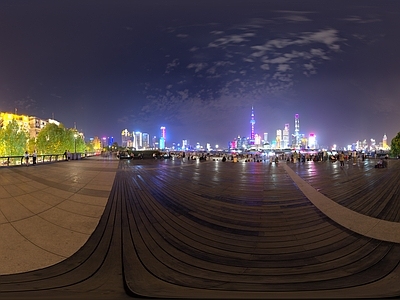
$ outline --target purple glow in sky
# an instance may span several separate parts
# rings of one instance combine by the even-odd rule
[[[112,136],[119,143],[121,130],[140,131],[159,136],[161,126],[166,126],[169,141],[179,142],[187,138],[192,145],[198,142],[225,145],[236,136],[250,136],[250,118],[252,105],[255,113],[255,133],[262,135],[267,131],[271,140],[279,129],[283,129],[286,123],[290,123],[290,134],[294,133],[294,114],[300,115],[300,133],[315,133],[320,145],[347,145],[355,141],[373,138],[380,141],[385,133],[390,141],[400,130],[400,60],[398,56],[400,52],[400,1],[387,1],[297,1],[227,0],[213,1],[159,0],[133,1],[127,0],[103,1],[3,0],[0,5],[0,110],[38,116],[45,119],[53,116],[67,127],[77,126],[87,136]]]

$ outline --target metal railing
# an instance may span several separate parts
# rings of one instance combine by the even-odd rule
[[[25,165],[25,157],[26,156],[23,155],[19,156],[0,156],[0,167],[3,166],[16,166]],[[67,160],[67,159],[64,154],[37,154],[36,158],[36,162],[37,164],[42,163],[47,163],[52,162],[63,161]],[[76,160],[76,159],[80,159],[91,156],[98,155],[95,153],[71,153],[71,157],[69,158]],[[29,165],[33,164],[33,156],[29,154]]]

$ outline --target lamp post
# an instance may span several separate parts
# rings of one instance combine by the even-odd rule
[[[76,148],[76,139],[78,135],[75,133],[74,136],[74,159],[76,160],[77,159]]]

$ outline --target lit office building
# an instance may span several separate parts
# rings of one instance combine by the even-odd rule
[[[294,121],[295,125],[294,142],[294,146],[298,148],[299,147],[301,142],[299,128],[299,114],[295,114],[295,119]]]
[[[308,141],[307,137],[303,134],[299,134],[299,138],[298,136],[300,142],[299,143],[298,147],[302,149],[307,149],[308,147]]]
[[[317,149],[316,139],[316,135],[314,133],[310,133],[309,135],[308,142],[308,147],[311,149]]]
[[[166,147],[166,129],[163,125],[160,129],[161,130],[160,145],[160,149],[165,149]]]
[[[266,143],[268,142],[268,133],[264,133],[264,141],[263,139],[264,143]]]
[[[283,139],[282,148],[289,148],[289,124],[285,124],[285,126],[283,132]]]
[[[182,140],[182,150],[187,150],[188,148],[188,140]]]
[[[370,146],[370,150],[376,150],[376,140],[371,138],[370,141],[371,142]]]
[[[165,149],[165,141],[164,137],[160,137],[159,146],[160,149],[163,150]]]
[[[255,145],[260,146],[261,144],[261,136],[257,134],[255,134],[254,143]]]
[[[16,121],[19,127],[27,132],[30,132],[30,126],[29,117],[25,115],[18,115],[16,114],[0,112],[0,128],[4,128],[10,123],[13,121]]]
[[[96,151],[97,151],[101,150],[102,146],[101,148],[101,139],[98,137],[96,136],[93,138],[88,139],[90,140],[90,144],[93,146],[93,150]]]
[[[122,146],[123,147],[131,147],[133,146],[132,139],[132,134],[126,129],[125,129],[121,132]]]
[[[48,123],[47,121],[36,117],[31,116],[30,118],[29,116],[29,132],[30,138],[36,138],[39,133]]]
[[[142,149],[142,132],[141,132],[138,131],[133,133],[133,148],[135,148],[137,150]]]
[[[143,133],[142,136],[142,145],[143,149],[147,149],[150,148],[150,137],[148,133]]]
[[[382,146],[383,150],[385,150],[389,149],[387,142],[387,138],[386,134],[384,134],[382,142]]]
[[[157,149],[158,148],[158,144],[157,137],[155,136],[153,136],[152,141],[152,147],[153,149]]]
[[[53,119],[44,120],[33,116],[20,115],[11,113],[0,112],[0,128],[5,128],[12,120],[16,121],[19,127],[24,130],[28,133],[30,138],[36,138],[39,133],[48,123],[52,123],[59,126],[61,123]]]
[[[277,149],[281,149],[282,147],[282,130],[278,129],[276,133],[276,147]]]

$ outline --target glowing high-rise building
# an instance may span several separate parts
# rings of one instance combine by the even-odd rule
[[[387,142],[387,138],[386,134],[384,134],[382,144],[383,149],[386,150],[389,148]]]
[[[281,149],[282,147],[282,130],[278,129],[276,133],[276,147],[277,149]]]
[[[142,136],[142,145],[143,149],[147,149],[150,148],[150,137],[148,133],[143,133]]]
[[[159,147],[161,149],[165,149],[166,147],[166,127],[163,126],[160,128],[161,132]]]
[[[136,131],[138,132],[134,132],[132,133],[133,135],[133,147],[137,150],[142,149],[142,132]]]
[[[184,139],[183,141],[182,139],[182,150],[187,150],[189,143],[188,145],[188,140]]]
[[[310,133],[309,135],[308,142],[308,147],[311,149],[315,149],[317,148],[316,139],[316,135],[314,133]]]
[[[284,130],[283,131],[282,148],[289,148],[289,124],[285,124]]]
[[[264,143],[267,143],[268,141],[268,133],[265,132],[264,135]]]
[[[301,143],[300,141],[299,124],[299,114],[295,114],[295,129],[294,138],[295,142],[294,140],[294,145],[295,147],[299,147]]]
[[[121,133],[122,143],[122,147],[132,147],[133,142],[132,141],[132,134],[127,130],[129,129],[124,129]]]
[[[152,147],[153,149],[157,149],[159,144],[157,140],[157,136],[153,136],[152,141]]]
[[[255,126],[254,110],[252,105],[251,118],[250,122],[251,126],[250,143],[250,144],[254,144],[255,140],[255,127],[254,124]]]

